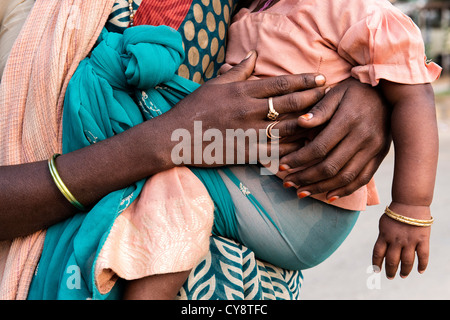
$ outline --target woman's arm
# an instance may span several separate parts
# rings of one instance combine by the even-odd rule
[[[170,140],[172,133],[177,129],[184,128],[193,134],[193,121],[202,121],[204,128],[216,128],[225,133],[226,129],[247,128],[264,129],[267,125],[267,96],[279,96],[277,106],[282,113],[297,112],[316,102],[323,96],[324,88],[315,88],[324,85],[323,81],[316,84],[316,74],[309,74],[279,77],[256,81],[245,81],[251,74],[256,59],[255,54],[250,58],[245,60],[227,73],[201,87],[168,112],[154,119],[147,121],[111,138],[82,149],[57,157],[56,166],[63,181],[77,200],[86,206],[92,206],[104,196],[113,191],[127,186],[134,182],[175,166],[170,158],[175,142]],[[76,211],[61,194],[52,180],[46,161],[20,165],[0,167],[0,240],[26,235],[59,222],[73,215]],[[294,105],[292,101],[303,101]],[[282,132],[283,123],[279,124]]]
[[[143,125],[137,126],[124,133],[91,146],[57,157],[56,165],[62,179],[68,188],[80,202],[86,206],[90,206],[112,191],[122,188],[145,177],[166,169],[172,166],[167,156],[170,152],[168,143],[164,144],[157,143],[167,135],[165,121],[152,121]],[[47,161],[20,165],[0,167],[0,239],[6,239],[25,235],[51,225],[72,216],[76,211],[62,195],[57,188],[50,175]],[[156,135],[159,139],[144,139]]]
[[[204,121],[204,127],[221,128],[254,128],[265,129],[268,123],[264,116],[268,113],[267,97],[276,96],[277,111],[281,107],[285,113],[303,112],[324,95],[324,87],[303,91],[299,90],[323,86],[323,82],[315,84],[315,75],[284,76],[255,81],[245,81],[252,72],[257,56],[253,55],[216,79],[209,81],[167,113],[139,125],[121,134],[83,149],[58,157],[56,165],[63,181],[78,200],[86,206],[90,206],[112,191],[125,187],[136,181],[172,167],[170,152],[174,143],[170,139],[173,130],[185,127],[194,120]],[[367,178],[373,175],[387,152],[389,131],[385,123],[389,117],[384,106],[376,92],[355,82],[347,82],[326,95],[314,110],[320,110],[314,120],[326,125],[322,133],[323,140],[314,141],[307,147],[289,156],[291,160],[301,165],[313,160],[321,163],[326,167],[342,157],[352,159],[353,167],[347,168],[345,176],[340,171],[333,177],[328,170],[318,170],[314,166],[304,170],[304,174],[313,174],[317,180],[326,183],[322,190],[337,190],[343,193],[350,193],[362,186]],[[0,167],[0,239],[8,239],[28,234],[61,221],[77,212],[60,193],[51,179],[46,161],[10,167]],[[321,155],[317,144],[330,151],[335,145],[335,140],[347,141],[353,147],[348,150],[338,145],[332,154]],[[281,136],[293,134],[292,121],[286,120],[277,125]],[[280,144],[280,156],[286,155],[299,148],[294,144]],[[354,103],[362,96],[367,98],[363,108]],[[374,114],[381,120],[373,121],[368,115]],[[344,184],[350,176],[354,178],[348,185]],[[326,122],[333,117],[333,121]]]

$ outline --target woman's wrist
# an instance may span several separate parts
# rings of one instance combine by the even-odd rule
[[[168,139],[166,132],[159,130],[161,126],[158,121],[147,121],[120,134],[82,149],[71,152],[58,157],[58,171],[62,180],[77,199],[86,206],[92,205],[110,192],[126,187],[135,182],[175,166],[170,160],[170,135]]]

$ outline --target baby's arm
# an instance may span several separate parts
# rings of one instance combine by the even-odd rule
[[[385,96],[393,106],[391,125],[395,151],[395,165],[392,192],[392,201],[389,207],[394,212],[404,216],[422,220],[431,219],[430,206],[433,197],[438,155],[438,135],[433,90],[430,84],[410,85],[405,85],[382,81],[380,84]],[[386,276],[393,279],[401,259],[401,268],[400,275],[405,278],[410,272],[412,268],[416,250],[418,257],[418,273],[424,272],[428,262],[430,228],[413,226],[399,222],[383,215],[380,220],[380,233],[373,252],[373,264],[381,269],[382,262],[385,257]]]

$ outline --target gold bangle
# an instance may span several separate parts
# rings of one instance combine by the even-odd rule
[[[391,218],[400,222],[411,225],[415,226],[424,227],[428,227],[432,225],[434,221],[434,218],[432,217],[428,220],[423,220],[406,217],[398,214],[394,212],[388,207],[386,207],[385,212],[386,215]]]
[[[62,194],[73,206],[82,211],[85,211],[86,209],[81,203],[76,200],[76,199],[68,189],[61,179],[61,178],[56,168],[55,161],[55,160],[60,154],[55,153],[48,161],[49,170],[54,182]]]

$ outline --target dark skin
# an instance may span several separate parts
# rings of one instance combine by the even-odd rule
[[[390,124],[386,123],[387,115],[377,119],[371,116],[372,124],[364,123],[366,130],[372,130],[366,125],[384,126],[386,133],[391,126],[396,158],[391,202],[389,208],[395,212],[407,217],[423,220],[431,219],[430,206],[433,196],[438,156],[438,138],[433,89],[430,84],[410,85],[397,84],[382,80],[378,87],[392,109],[392,119]],[[327,191],[327,201],[332,202],[355,191],[354,186],[368,183],[388,149],[374,150],[373,154],[358,151],[359,146],[352,143],[351,135],[362,134],[358,139],[365,140],[367,144],[380,144],[372,139],[378,138],[368,135],[364,135],[364,130],[347,131],[347,136],[329,134],[325,128],[315,136],[312,143],[282,158],[280,169],[285,171],[284,182],[285,187],[296,187],[300,198]],[[400,275],[403,279],[410,274],[417,252],[418,262],[418,272],[423,273],[428,265],[429,251],[430,227],[418,227],[401,223],[383,215],[379,224],[380,233],[373,250],[372,264],[380,269],[384,260],[387,278],[394,278],[400,264]],[[345,119],[336,114],[330,120],[326,104],[319,102],[312,110],[298,118],[298,125],[305,128],[316,128],[324,123],[324,119],[329,120],[332,125],[346,126],[355,123],[347,117],[359,117],[359,114],[347,113]],[[368,91],[358,98],[358,92],[332,92],[326,96],[340,101],[341,109],[349,105],[344,101],[349,98],[358,101],[372,100],[371,96],[375,92]],[[259,11],[267,1],[260,1],[253,11]],[[240,7],[248,7],[253,1],[240,1]],[[336,151],[342,148],[349,150],[351,157]],[[273,0],[269,6],[276,4],[279,0]],[[378,139],[390,139],[381,135]],[[339,186],[332,191],[331,185]],[[323,161],[325,154],[327,159]]]
[[[108,193],[125,187],[137,181],[175,166],[171,159],[171,152],[177,142],[171,140],[171,134],[177,129],[184,128],[193,134],[193,121],[202,121],[204,128],[217,128],[225,134],[227,128],[241,128],[245,130],[249,128],[266,129],[267,96],[278,96],[279,110],[284,113],[297,113],[316,102],[323,96],[325,89],[323,80],[318,86],[315,81],[317,74],[308,74],[277,77],[259,81],[244,81],[251,73],[257,54],[219,78],[209,82],[184,99],[168,112],[154,119],[145,122],[111,138],[82,149],[58,157],[56,165],[62,180],[78,201],[88,207],[93,205]],[[22,165],[0,167],[0,241],[26,235],[50,226],[73,215],[76,211],[59,192],[49,173],[46,160]],[[297,149],[299,145],[287,142],[280,144],[280,154],[284,155]],[[287,134],[288,127],[292,125],[292,120],[285,119],[279,123],[280,134]],[[244,109],[243,105],[248,106],[248,110]],[[198,166],[208,166],[206,163]],[[154,139],[147,139],[150,135]]]
[[[395,84],[384,81],[380,85],[393,106],[392,119],[392,133],[395,150],[395,164],[392,191],[392,201],[389,206],[391,210],[399,214],[416,219],[426,220],[431,218],[430,206],[432,201],[434,189],[438,158],[439,142],[433,89],[430,84],[410,85]],[[373,259],[373,264],[380,268],[385,259],[386,275],[390,278],[394,277],[401,261],[400,276],[404,278],[408,276],[412,269],[416,252],[418,260],[418,272],[423,273],[428,265],[429,255],[430,227],[417,227],[397,222],[383,215],[379,224],[380,233],[374,248]]]
[[[178,128],[193,129],[189,124],[194,120],[200,120],[212,127],[225,129],[229,127],[264,129],[267,125],[267,96],[277,96],[276,102],[277,108],[285,113],[289,111],[296,115],[284,120],[277,126],[282,136],[299,134],[293,127],[293,118],[302,113],[323,96],[325,90],[324,83],[315,84],[316,75],[293,75],[255,81],[245,81],[252,72],[256,58],[256,53],[220,77],[208,82],[170,111],[158,117],[158,121],[151,120],[130,129],[123,133],[88,147],[60,156],[57,160],[57,167],[62,179],[78,200],[86,206],[91,206],[107,194],[158,172],[172,168],[173,164],[170,159],[170,152],[175,143],[169,140],[172,131]],[[20,165],[0,167],[0,201],[2,205],[0,209],[0,235],[3,240],[25,235],[50,226],[72,216],[77,212],[61,194],[50,177],[46,161]],[[153,288],[159,284],[164,290],[144,290],[149,296],[142,294],[142,289],[139,284],[140,280],[132,281],[125,294],[125,298],[134,299],[140,298],[169,299],[175,297],[181,283],[186,279],[188,272],[141,280],[143,285],[149,280]],[[376,140],[379,144],[368,145],[357,139],[355,134],[355,144],[365,147],[367,153],[384,155],[385,139]],[[371,107],[359,108],[357,112],[365,113],[378,108],[379,117],[385,116],[385,109],[380,103],[379,96]],[[330,106],[324,109],[328,114],[323,120],[329,118],[333,113],[341,114],[349,111],[345,108],[340,108],[339,104],[333,105],[334,100],[329,100]],[[373,174],[381,160],[381,156],[376,156],[367,163],[360,166]],[[299,145],[287,142],[280,145],[281,155],[286,155],[298,149]],[[341,127],[329,125],[325,128],[332,136],[339,134],[348,137]],[[356,82],[344,84],[338,91],[359,90],[364,89]],[[371,136],[388,135],[383,126],[376,128]],[[167,280],[174,284],[171,290],[167,290]],[[248,106],[249,112],[242,113],[242,105]],[[154,136],[156,131],[158,137],[154,139],[145,139],[150,135]],[[361,186],[359,180],[354,183],[355,190]],[[214,109],[202,107],[214,104]],[[337,185],[331,185],[330,191],[336,189]],[[348,154],[348,150],[341,150],[343,154]],[[154,292],[162,293],[155,298]],[[327,161],[326,154],[321,160]],[[358,177],[359,171],[353,175]],[[156,165],[149,166],[148,162]],[[216,118],[219,113],[222,117]]]
[[[327,192],[327,197],[330,202],[352,193],[360,187],[368,183],[389,150],[390,141],[389,130],[389,111],[383,107],[382,101],[376,92],[363,85],[357,89],[340,85],[307,113],[297,118],[298,126],[312,129],[308,132],[299,131],[292,121],[296,118],[292,113],[281,118],[290,119],[280,126],[281,143],[288,142],[302,141],[297,150],[282,157],[280,169],[285,171],[284,182],[285,187],[296,187],[300,198],[314,194]],[[381,81],[380,88],[393,107],[392,122],[394,143],[396,150],[396,163],[390,208],[406,216],[419,219],[429,219],[431,216],[429,207],[432,199],[438,154],[436,115],[434,109],[434,96],[430,85],[407,86]],[[384,259],[388,278],[394,278],[401,260],[401,277],[407,277],[411,271],[416,251],[419,260],[418,269],[419,273],[423,273],[428,265],[430,227],[423,228],[402,224],[383,215],[380,220],[380,233],[373,251],[373,265],[380,269]],[[125,293],[125,298],[136,299],[155,299],[155,292],[160,292],[167,298],[173,298],[189,274],[189,272],[153,276],[131,282]],[[352,112],[355,101],[370,101],[380,104],[364,114]],[[385,134],[375,136],[369,133],[377,127]],[[249,5],[252,1],[242,0],[239,4],[238,9]],[[256,7],[255,12],[264,6],[264,1]],[[305,147],[302,143],[306,137],[310,142]],[[367,145],[377,146],[368,152]],[[412,188],[415,183],[422,188]],[[337,131],[330,129],[338,127],[342,129]],[[354,80],[348,80],[343,83],[349,82],[354,84]],[[370,124],[364,119],[371,119]],[[348,150],[348,155],[341,151]],[[271,5],[279,1],[274,0]]]
[[[277,127],[282,137],[299,137],[307,135],[297,124],[297,118],[323,97],[326,88],[323,81],[316,82],[317,74],[281,76],[257,81],[245,81],[252,73],[256,59],[256,52],[247,59],[220,77],[209,82],[182,101],[169,112],[158,117],[158,121],[150,120],[123,133],[91,146],[60,156],[57,161],[57,167],[63,181],[79,201],[88,207],[93,205],[108,193],[125,187],[136,181],[174,167],[169,155],[175,143],[170,138],[174,129],[185,128],[192,132],[192,121],[202,121],[205,127],[215,128],[224,131],[228,128],[246,128],[264,129],[267,125],[267,98],[273,96],[278,111],[284,115]],[[5,240],[27,235],[69,218],[77,212],[61,194],[50,177],[46,160],[22,165],[0,167],[0,239]],[[332,136],[340,136],[356,147],[359,152],[374,156],[365,158],[358,158],[350,185],[345,191],[350,193],[364,185],[364,180],[357,178],[362,174],[372,176],[385,154],[388,133],[383,125],[370,125],[372,117],[387,119],[386,111],[378,95],[373,95],[373,100],[367,103],[367,108],[359,108],[355,111],[345,105],[352,102],[350,98],[339,101],[327,95],[320,105],[326,105],[322,124],[326,125],[322,131]],[[173,299],[190,272],[155,276],[130,282],[123,298],[136,299]],[[343,127],[337,122],[327,121],[335,114],[345,119],[351,109],[352,114],[358,112],[367,128],[363,125],[355,129],[350,125]],[[354,81],[349,81],[334,89],[337,93],[374,91]],[[293,139],[285,138],[280,144],[280,155],[285,156],[299,149],[303,144]],[[312,154],[314,161],[328,163],[330,154]],[[327,184],[329,191],[342,187],[342,183],[339,177]],[[335,157],[347,156],[349,151],[339,147],[332,150]],[[357,137],[363,136],[376,137],[381,135],[383,139],[376,139],[369,145]],[[316,175],[318,180],[333,179],[329,175],[321,172]],[[308,155],[296,162],[303,167],[309,162]],[[362,130],[361,134],[348,135],[352,130]],[[315,144],[314,139],[309,145],[312,150]],[[303,172],[307,174],[311,170],[307,166]],[[308,148],[299,154],[309,153]]]
[[[431,219],[430,206],[432,202],[438,157],[438,134],[434,102],[434,94],[430,84],[416,85],[404,85],[381,81],[380,87],[392,108],[391,126],[396,158],[392,194],[392,201],[388,208],[406,217],[423,220]],[[342,186],[335,190],[329,191],[327,197],[331,200],[349,194],[346,190],[358,179],[369,182],[371,175],[362,170],[359,178],[354,179],[353,173],[358,165],[357,158],[367,156],[358,153],[351,159],[334,155],[332,150],[334,143],[351,148],[351,144],[346,144],[337,137],[325,136],[322,131],[316,138],[317,146],[306,146],[302,149],[312,149],[306,153],[301,149],[281,159],[282,167],[286,169],[287,175],[284,182],[286,186],[299,186],[297,190],[299,198],[327,191],[330,183],[340,180]],[[418,272],[423,273],[428,265],[429,251],[430,227],[417,227],[398,222],[384,215],[380,219],[379,227],[380,232],[374,248],[372,262],[380,271],[384,260],[387,278],[394,278],[400,264],[400,275],[403,279],[409,275],[412,269],[416,253],[418,258]],[[323,117],[319,102],[319,109],[313,108],[307,116],[299,117],[299,125],[309,127],[323,122],[315,116]],[[315,163],[314,157],[308,158],[315,152],[329,154],[330,163],[319,162],[310,167],[309,172],[290,169],[302,165],[306,162]],[[319,172],[325,172],[332,178],[323,180],[316,179],[314,175]],[[330,149],[324,148],[326,140]],[[382,153],[375,157],[384,157]],[[336,121],[336,116],[330,121]]]
[[[126,288],[124,295],[124,299],[173,299],[189,275],[190,271],[158,275],[130,281]],[[296,111],[284,116],[284,121],[277,126],[283,139],[289,147],[294,147],[296,153],[300,152],[299,145],[294,144],[290,141],[309,136],[311,133],[302,129],[298,124],[298,113]],[[344,117],[339,108],[344,107],[342,113],[346,112],[351,108],[347,103],[355,103],[349,98],[345,100],[326,95],[324,99],[331,100],[321,100],[324,107],[316,106],[317,115],[315,122],[316,126],[323,124],[331,118],[333,113],[340,114]],[[230,81],[240,81],[245,80],[251,75],[256,59],[256,54],[218,78],[206,83],[203,87],[221,85]],[[371,177],[383,159],[388,149],[385,144],[389,145],[390,140],[387,129],[384,138],[376,141],[371,145],[379,145],[371,151],[376,156],[368,161],[365,165],[356,166],[368,174],[372,173]],[[363,85],[352,87],[358,83],[350,80],[335,90],[343,97],[348,90],[365,94],[374,90]],[[373,116],[384,117],[381,128],[386,130],[387,113],[377,93],[368,104],[374,104],[371,112],[378,109]],[[277,106],[285,101],[291,101],[290,106],[300,106],[299,100],[287,98],[292,92],[285,96],[273,99]],[[318,99],[317,91],[304,92],[302,96],[295,93],[295,97],[314,101]],[[363,141],[357,141],[361,135],[355,135],[354,137],[350,136],[350,142],[359,146],[355,149],[363,153],[362,148],[368,145]],[[344,130],[337,125],[320,129],[327,134],[336,135],[338,130]],[[361,187],[364,180],[357,178],[347,190]],[[334,186],[339,186],[342,180],[338,177],[334,182],[330,181],[327,185]],[[257,111],[251,116],[258,117],[264,117],[267,113],[266,109],[262,115]],[[319,161],[328,161],[325,154]],[[345,129],[350,131],[355,129],[350,126]],[[363,126],[355,130],[367,130]],[[348,133],[342,133],[343,137],[348,137]],[[321,118],[319,110],[323,110]],[[291,107],[286,107],[286,112]],[[299,144],[303,147],[303,141]],[[263,94],[259,91],[258,95]],[[286,150],[289,154],[293,153]]]
[[[150,120],[113,137],[90,146],[58,157],[56,165],[62,179],[74,196],[87,207],[92,206],[108,193],[125,187],[139,180],[175,166],[170,159],[170,153],[175,144],[170,138],[173,130],[180,128],[192,130],[192,121],[202,121],[205,127],[217,128],[224,131],[228,128],[251,128],[266,129],[267,96],[278,96],[274,100],[280,111],[292,113],[292,117],[287,117],[276,126],[282,136],[300,134],[294,128],[297,114],[303,113],[323,95],[326,87],[321,84],[318,88],[315,82],[315,75],[293,75],[255,81],[245,81],[253,69],[256,56],[252,56],[223,75],[205,84],[170,111],[158,117],[158,121]],[[77,212],[60,193],[50,176],[46,160],[33,163],[0,167],[0,240],[8,240],[43,229],[72,216]],[[373,175],[386,152],[388,134],[383,124],[373,123],[364,114],[378,112],[377,116],[386,118],[386,111],[378,95],[374,95],[366,108],[360,108],[356,111],[367,125],[348,125],[342,128],[338,122],[331,122],[322,130],[331,136],[342,136],[360,152],[375,155],[366,164],[359,158],[357,168],[361,168],[369,176]],[[321,103],[327,115],[322,118],[318,115],[314,121],[325,123],[334,113],[342,119],[355,112],[350,108],[351,99],[339,101],[327,94]],[[312,158],[316,161],[329,162],[328,155],[309,153],[316,143],[313,139],[308,148],[296,153],[300,158],[295,164],[299,166],[304,165]],[[338,92],[375,92],[369,88],[354,81],[343,84],[334,90]],[[280,144],[280,155],[286,155],[299,149],[299,144],[288,141]],[[355,178],[347,192],[358,189],[366,181]],[[338,148],[332,153],[337,157],[348,157],[349,151]],[[328,184],[328,191],[334,190],[342,185],[337,177],[335,181]],[[330,176],[319,171],[316,180],[321,181]],[[361,136],[371,136],[374,143],[366,144],[367,139],[360,141]],[[303,171],[306,175],[311,169],[316,175],[316,169],[312,167]],[[155,134],[159,135],[154,139],[144,138]],[[248,106],[248,112],[243,113],[243,105]],[[362,171],[355,171],[353,176],[358,177]],[[204,106],[214,105],[214,109]],[[349,131],[357,133],[349,136]]]

